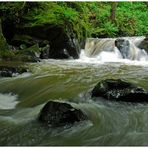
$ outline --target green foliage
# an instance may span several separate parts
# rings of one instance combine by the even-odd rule
[[[116,11],[116,22],[114,23],[110,22],[109,16],[110,18],[111,3],[103,2],[102,3],[98,3],[98,9],[96,13],[97,18],[96,25],[96,26],[100,26],[98,27],[103,29],[102,30],[101,32],[97,34],[98,38],[101,34],[101,36],[109,37],[120,36],[128,36],[143,35],[147,33],[148,27],[148,18],[147,20],[148,14],[147,7],[147,3],[141,2],[118,2],[117,8]]]
[[[24,25],[31,26],[43,24],[48,24],[46,23],[52,24],[63,25],[66,31],[76,35],[77,38],[84,37],[91,33],[91,29],[92,27],[89,21],[88,20],[88,16],[83,12],[84,10],[82,6],[82,3],[72,3],[58,2],[45,2],[40,4],[40,9],[34,9],[29,15],[25,16],[25,20],[26,19],[28,23]],[[81,8],[81,12],[75,10],[79,8]],[[69,6],[71,3],[71,7]]]
[[[147,33],[148,27],[148,18],[147,20],[148,15],[147,6],[148,8],[147,2],[118,2],[116,12],[116,19],[114,23],[110,21],[111,9],[111,2],[12,2],[0,2],[0,13],[4,19],[9,18],[13,19],[21,26],[31,26],[43,24],[55,24],[63,26],[67,32],[69,32],[79,39],[89,37],[92,35],[94,35],[98,37],[103,36],[105,37],[124,36],[143,35]]]
[[[147,33],[148,27],[148,21],[147,16],[148,18],[148,12],[146,4],[142,2],[120,2],[117,9],[117,19],[116,17],[117,22],[116,24],[119,29],[119,30],[121,33],[121,34],[130,36],[137,35],[142,35]]]
[[[2,18],[5,19],[18,19],[18,18],[21,13],[23,9],[24,11],[25,4],[27,3],[23,2],[0,2],[0,13]]]
[[[3,59],[8,60],[12,60],[15,55],[11,50],[0,50],[0,58]]]
[[[96,37],[106,37],[129,36],[137,36],[148,34],[148,2],[117,2],[117,7],[115,11],[115,21],[112,21],[110,16],[111,16],[112,2],[70,2],[0,2],[0,59],[16,60],[25,61],[33,61],[36,53],[40,52],[41,49],[36,45],[32,46],[33,47],[28,48],[21,46],[20,48],[21,50],[14,51],[9,48],[6,40],[3,35],[1,25],[1,20],[11,20],[15,25],[19,27],[30,26],[34,26],[38,25],[47,24],[61,25],[70,36],[73,36],[79,40],[84,39],[91,36]],[[20,40],[24,42],[24,44],[27,43],[35,44],[33,40],[29,36],[23,35],[21,36],[14,36],[14,39],[20,41]]]
[[[117,32],[118,32],[118,28],[112,23],[109,21],[103,25],[104,31],[103,33],[108,35],[108,36],[112,37],[116,36]]]

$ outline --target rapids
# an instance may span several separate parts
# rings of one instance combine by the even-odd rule
[[[117,38],[102,38],[104,39],[96,38],[89,38],[86,40],[85,49],[85,55],[88,57],[97,57],[105,53],[110,53],[114,54],[117,59],[126,59],[133,60],[144,61],[148,61],[148,56],[147,52],[143,49],[139,49],[138,47],[141,42],[141,41],[145,39],[145,37],[141,36],[143,37],[122,37],[117,39],[119,39],[125,41],[123,42],[119,41],[119,46],[120,44],[121,49],[118,49],[115,44],[116,44]],[[110,57],[110,59],[113,58],[115,57]]]
[[[101,99],[94,102],[90,97],[90,92],[100,79],[101,80],[111,78],[123,78],[148,90],[148,62],[144,60],[142,61],[134,61],[127,59],[121,59],[118,53],[104,51],[100,54],[94,57],[87,57],[85,52],[83,49],[80,56],[80,59],[74,60],[56,60],[52,59],[46,60],[42,60],[42,62],[29,64],[31,73],[27,73],[16,77],[8,78],[0,78],[0,146],[15,146],[70,146],[117,146],[128,145],[137,146],[148,145],[148,115],[148,104],[136,104],[103,100]],[[37,118],[40,111],[43,106],[48,100],[62,100],[70,103],[78,108],[81,108],[88,116],[89,120],[79,123],[77,123],[70,127],[46,128],[37,122]]]

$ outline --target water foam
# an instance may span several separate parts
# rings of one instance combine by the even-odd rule
[[[118,38],[102,38],[104,39],[96,38],[88,38],[86,41],[85,48],[86,49],[81,51],[79,62],[94,63],[98,64],[96,63],[114,62],[123,63],[135,65],[147,65],[148,63],[148,56],[147,52],[143,49],[139,49],[138,46],[140,43],[145,37],[122,37],[119,39],[125,39],[126,42],[126,39],[129,43],[129,46],[127,43],[128,49],[128,51],[127,52],[127,48],[123,48],[119,49],[115,46],[115,40]],[[126,43],[125,45],[121,41],[121,46],[125,46],[126,47]]]
[[[18,95],[10,93],[6,94],[4,94],[0,93],[0,109],[14,109],[16,105],[17,105],[19,101],[16,101],[18,97]]]
[[[77,62],[82,63],[98,64],[102,64],[110,62],[111,63],[118,63],[132,65],[137,65],[148,66],[148,61],[143,58],[142,57],[139,61],[137,60],[124,59],[122,58],[120,52],[119,54],[118,50],[115,49],[115,52],[102,51],[100,54],[95,56],[96,57],[90,57],[86,56],[85,50],[81,50],[80,57],[77,61],[76,59]]]

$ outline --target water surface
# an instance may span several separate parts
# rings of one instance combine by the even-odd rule
[[[87,59],[69,60],[44,60],[39,63],[30,64],[30,69],[32,74],[27,74],[11,78],[0,78],[0,145],[15,146],[76,146],[103,146],[112,145],[110,146],[119,145],[117,146],[126,145],[148,145],[148,104],[134,104],[130,103],[109,101],[101,99],[94,101],[90,98],[90,93],[94,86],[101,80],[115,78],[121,78],[145,88],[148,89],[148,63],[146,62],[131,61],[127,60],[117,61],[96,61],[96,59],[91,58]],[[78,108],[81,108],[83,112],[85,112],[90,120],[75,124],[71,127],[47,128],[38,123],[37,118],[40,111],[43,106],[48,100],[62,100],[70,103]]]

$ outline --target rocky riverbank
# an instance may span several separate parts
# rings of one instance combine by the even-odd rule
[[[6,61],[8,62],[4,61],[6,62],[0,62],[0,77],[11,77],[19,75],[17,74],[22,74],[22,73],[30,71],[29,70],[29,69],[26,63],[20,62],[14,62]]]

